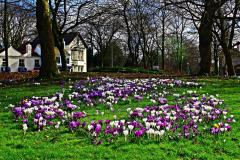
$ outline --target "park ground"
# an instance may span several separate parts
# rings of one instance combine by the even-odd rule
[[[62,90],[58,82],[44,82],[39,85],[34,84],[33,82],[10,85],[6,85],[0,86],[0,159],[74,159],[153,159],[236,159],[240,159],[240,128],[239,124],[240,118],[240,79],[234,79],[200,78],[199,79],[195,78],[194,80],[204,85],[196,89],[199,94],[205,94],[214,95],[218,94],[220,98],[224,100],[224,108],[228,109],[228,112],[235,116],[236,122],[232,126],[232,131],[225,134],[221,134],[216,136],[210,135],[206,135],[193,140],[184,139],[176,140],[163,139],[159,142],[147,139],[127,142],[121,137],[112,143],[99,145],[92,144],[88,138],[80,133],[70,133],[67,129],[40,131],[42,132],[31,131],[26,134],[20,129],[19,124],[14,121],[12,113],[6,107],[10,104],[15,104],[25,97],[38,96],[47,96]],[[85,108],[88,114],[93,114],[96,112],[96,108]],[[184,87],[176,90],[176,92],[181,92],[185,91]],[[97,108],[101,111],[108,112],[100,106]],[[138,105],[144,107],[146,102],[142,102]],[[121,112],[116,116],[121,117]]]

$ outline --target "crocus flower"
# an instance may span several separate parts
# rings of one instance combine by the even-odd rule
[[[24,135],[25,134],[28,128],[27,124],[25,123],[21,126],[23,126]]]

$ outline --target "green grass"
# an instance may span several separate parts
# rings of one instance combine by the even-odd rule
[[[5,107],[10,104],[14,104],[26,96],[47,96],[60,90],[59,85],[47,84],[39,86],[30,85],[7,87],[0,87],[0,159],[74,159],[153,159],[225,159],[240,159],[240,128],[239,124],[240,118],[240,84],[239,80],[229,80],[203,79],[198,81],[205,84],[201,89],[194,89],[200,93],[219,94],[220,98],[225,100],[225,108],[227,108],[230,113],[234,115],[237,122],[233,124],[233,130],[228,133],[216,136],[208,135],[204,135],[204,137],[199,137],[195,140],[188,140],[184,139],[178,140],[170,140],[164,139],[159,142],[153,140],[145,139],[125,142],[121,137],[112,143],[100,145],[92,145],[87,135],[81,132],[71,133],[65,128],[58,130],[50,130],[38,132],[28,132],[25,136],[18,125],[19,124],[14,122],[12,115]],[[99,119],[104,118],[100,115],[95,115],[96,108],[86,107],[81,108],[91,115],[91,119]],[[117,108],[121,108],[121,110],[116,109],[115,111],[118,118],[124,118],[126,113],[125,110],[130,104],[125,105],[118,105]],[[112,113],[102,106],[98,106],[97,109],[105,112],[104,119],[108,118],[113,119]],[[139,105],[143,107],[149,103],[145,101],[140,103],[134,103],[130,106],[137,106]],[[188,89],[176,89],[176,92],[183,92]]]

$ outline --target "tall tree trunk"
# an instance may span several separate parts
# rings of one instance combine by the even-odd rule
[[[199,35],[199,48],[201,60],[200,63],[200,70],[199,74],[203,75],[206,74],[210,74],[211,62],[211,51],[212,35],[213,19],[214,13],[213,15],[207,11],[206,11],[204,15],[202,17],[200,26],[198,31]]]
[[[64,36],[58,29],[56,25],[55,27],[56,23],[55,25],[53,21],[53,30],[54,40],[55,44],[58,49],[61,59],[62,66],[61,67],[61,71],[67,71],[67,66],[66,55],[65,51]]]
[[[230,52],[232,48],[232,44],[229,44],[233,42],[232,41],[229,36],[227,28],[227,25],[225,20],[221,18],[220,21],[220,22],[219,26],[221,31],[220,38],[220,43],[222,47],[225,58],[225,60],[227,67],[227,71],[229,76],[234,76],[235,74],[234,68],[232,63],[232,59],[231,52]],[[219,10],[218,13],[219,16],[222,17],[223,17],[223,15],[222,10]]]
[[[59,39],[59,45],[57,47],[59,51],[61,59],[62,65],[62,66],[61,70],[63,71],[67,71],[67,66],[66,55],[64,45],[64,38],[63,37]]]
[[[5,72],[6,72],[10,71],[8,69],[9,64],[8,61],[8,53],[9,43],[8,30],[9,26],[8,21],[8,17],[7,4],[7,0],[4,0],[4,13],[3,28],[3,32],[4,36],[3,41],[4,45],[5,57]]]
[[[216,12],[223,4],[227,2],[227,0],[221,0],[217,1],[209,0],[205,0],[205,7],[204,12],[201,18],[200,25],[199,29],[198,27],[199,39],[199,48],[201,60],[200,65],[200,69],[199,74],[201,75],[210,74],[211,64],[211,55],[212,57],[211,46],[213,34],[212,31],[214,20],[215,14]]]
[[[161,36],[162,40],[161,54],[162,64],[162,70],[166,69],[165,68],[165,59],[164,61],[165,55],[165,21],[166,17],[165,8],[166,4],[164,4],[164,7],[162,13],[162,38]]]
[[[52,26],[53,34],[54,38],[55,46],[58,48],[61,59],[62,67],[61,65],[61,70],[63,71],[67,71],[67,66],[66,57],[64,41],[64,35],[60,29],[57,22],[57,13],[55,12],[58,12],[54,10],[50,4],[52,15]]]
[[[48,0],[37,0],[36,3],[36,12],[37,24],[37,28],[39,36],[41,48],[41,57],[42,63],[39,76],[42,78],[50,78],[54,77],[57,73],[58,72],[56,64],[56,54],[54,48],[54,41],[51,23],[49,5]]]
[[[218,55],[219,49],[218,51],[218,46],[216,38],[215,37],[213,43],[214,53],[213,51],[214,55],[214,72],[217,76],[219,74],[218,63]]]
[[[127,44],[129,51],[129,56],[131,60],[131,64],[129,65],[134,66],[136,65],[135,62],[135,56],[133,52],[132,46],[131,42],[132,44],[132,36],[130,27],[129,22],[127,15],[127,5],[129,4],[125,3],[127,4],[122,4],[124,5],[123,8],[124,6],[123,15],[124,21],[126,26],[127,36]]]
[[[234,76],[235,74],[234,68],[232,64],[232,58],[230,50],[227,48],[227,45],[224,45],[223,50],[225,58],[225,60],[227,67],[227,71],[229,76]]]

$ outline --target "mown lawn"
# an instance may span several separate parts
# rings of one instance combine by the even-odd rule
[[[93,145],[87,135],[81,132],[70,133],[66,127],[59,130],[51,130],[38,132],[34,131],[29,131],[24,135],[18,123],[14,122],[11,112],[4,107],[19,102],[22,98],[30,96],[44,96],[49,95],[61,90],[60,86],[57,84],[30,85],[6,87],[0,87],[0,159],[82,159],[86,160],[87,159],[240,159],[240,127],[239,123],[240,119],[240,80],[234,80],[201,79],[197,81],[203,84],[202,88],[193,88],[200,94],[206,93],[215,95],[218,94],[221,99],[225,100],[224,107],[228,109],[229,113],[234,115],[237,122],[232,125],[232,131],[227,133],[216,136],[208,134],[201,136],[194,140],[189,140],[185,139],[175,140],[164,139],[159,142],[148,139],[144,139],[125,142],[124,138],[119,138],[115,141],[111,143],[105,143],[101,145]],[[124,117],[126,108],[141,105],[143,108],[148,102],[144,101],[140,103],[132,104],[132,106],[119,105],[120,110],[116,111],[116,114],[118,118]],[[96,108],[88,107],[83,107],[83,110],[90,114],[92,119],[104,118],[101,115],[95,116]],[[105,112],[104,117],[105,118],[113,119],[113,117],[105,107],[101,106],[97,106],[97,110]],[[175,89],[175,92],[183,92],[188,89],[183,88],[181,89]]]

